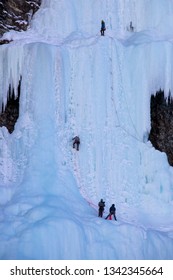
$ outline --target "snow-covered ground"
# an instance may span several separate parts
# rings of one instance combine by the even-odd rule
[[[17,94],[18,83],[22,75],[20,103],[20,115],[15,127],[15,131],[10,135],[5,127],[0,127],[0,259],[154,259],[173,259],[173,169],[169,166],[166,155],[156,150],[147,139],[150,128],[150,96],[161,88],[168,94],[173,91],[173,73],[172,69],[173,47],[173,0],[148,0],[43,0],[40,10],[36,13],[28,31],[19,33],[12,31],[4,35],[5,39],[14,39],[10,44],[0,46],[0,99],[1,104],[6,103],[9,84],[13,85]],[[106,203],[104,217],[108,214],[110,205],[115,202],[117,210],[117,222],[98,218],[98,202],[102,197]],[[76,135],[80,135],[81,143],[79,152],[72,148],[72,138]],[[103,18],[106,23],[105,37],[100,36],[100,23]],[[128,32],[130,20],[136,31]]]

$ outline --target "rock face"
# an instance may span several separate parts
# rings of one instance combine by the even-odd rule
[[[1,1],[0,2],[0,38],[6,32],[10,30],[15,30],[17,31],[26,30],[31,19],[34,13],[38,10],[41,3],[41,0],[3,0]]]
[[[9,133],[12,133],[14,130],[15,124],[19,116],[19,97],[15,100],[13,96],[8,102],[6,107],[5,111],[3,111],[0,115],[0,126],[4,126],[8,129]]]
[[[9,98],[5,108],[4,108],[0,114],[0,127],[4,126],[8,129],[9,133],[12,133],[14,131],[15,125],[16,122],[19,116],[19,104],[20,96],[21,80],[19,81],[18,90],[18,94],[16,99],[15,97],[13,88],[12,90],[10,85],[9,87],[8,94]]]
[[[168,158],[168,161],[171,166],[173,166],[173,100],[170,94],[168,98],[164,98],[164,92],[160,90],[161,91],[157,92],[155,96],[151,96],[151,130],[149,135],[149,139],[153,145],[156,149],[166,153]]]

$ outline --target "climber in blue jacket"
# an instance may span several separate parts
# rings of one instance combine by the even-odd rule
[[[101,28],[100,33],[101,31],[101,36],[104,36],[104,33],[106,29],[105,24],[105,23],[102,19],[101,24]]]

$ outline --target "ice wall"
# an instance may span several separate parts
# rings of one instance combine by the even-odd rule
[[[154,258],[165,259],[172,258],[172,222],[173,192],[172,188],[173,178],[172,169],[168,164],[165,154],[155,150],[147,140],[147,134],[150,128],[150,96],[161,87],[167,94],[172,88],[172,40],[169,33],[172,26],[171,12],[173,3],[169,0],[165,6],[165,1],[106,1],[65,0],[61,1],[43,1],[41,9],[36,13],[29,33],[18,35],[12,34],[14,41],[9,45],[0,48],[2,69],[0,83],[2,100],[6,101],[9,82],[16,88],[20,75],[22,75],[20,107],[20,115],[13,134],[9,136],[5,128],[1,128],[1,173],[0,203],[4,209],[1,214],[1,231],[4,236],[10,235],[7,245],[6,239],[1,238],[1,258],[88,259],[105,259]],[[99,221],[97,217],[97,203],[102,196],[106,201],[106,213],[111,203],[116,203],[119,224],[107,224],[104,220]],[[81,137],[81,145],[79,153],[72,149],[71,138],[77,134]],[[106,37],[100,37],[99,30],[102,17],[107,23]],[[128,33],[127,29],[130,19],[134,24],[136,33]],[[79,246],[70,241],[71,232],[74,239],[79,241]],[[113,237],[108,245],[107,238],[111,232]],[[50,235],[52,243],[47,239]],[[161,25],[163,32],[159,32]],[[66,244],[65,249],[61,244]],[[37,244],[39,249],[35,250]],[[9,224],[11,229],[9,234]]]
[[[116,36],[124,35],[131,20],[132,21],[136,31],[152,29],[156,30],[160,34],[164,35],[167,34],[171,35],[173,24],[172,14],[173,8],[172,0],[167,0],[165,5],[165,0],[139,0],[141,1],[133,0],[123,0],[119,1],[113,0],[102,1],[98,0],[93,1],[77,0],[70,0],[66,1],[60,0],[59,1],[55,0],[50,1],[48,0],[42,0],[42,8],[37,13],[32,23],[32,28],[43,35],[49,38],[53,37],[66,38],[71,34],[78,32],[84,35],[89,34],[94,36],[99,33],[100,23],[101,19],[104,19],[106,23],[107,29],[115,32]]]

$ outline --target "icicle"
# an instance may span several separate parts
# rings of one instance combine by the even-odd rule
[[[8,97],[9,86],[11,86],[11,91],[12,93],[14,89],[14,94],[15,98],[17,98],[18,92],[18,87],[20,79],[22,75],[23,61],[23,46],[15,45],[4,45],[0,50],[0,63],[2,71],[0,75],[0,112],[2,109],[2,107],[5,107],[7,103]]]

